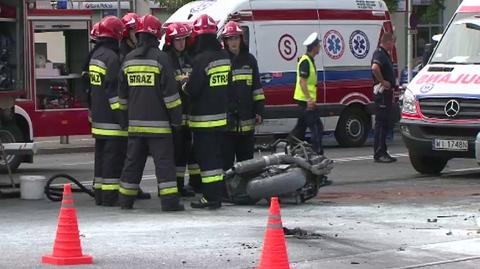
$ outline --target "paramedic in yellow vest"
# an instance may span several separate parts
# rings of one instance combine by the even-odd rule
[[[306,128],[309,128],[311,133],[311,143],[314,151],[323,156],[322,138],[323,134],[323,126],[320,119],[320,115],[316,104],[317,100],[317,72],[314,60],[314,57],[319,54],[321,45],[316,31],[307,37],[303,44],[307,49],[307,53],[301,57],[297,65],[297,74],[294,97],[298,104],[300,109],[300,114],[295,128],[292,130],[291,135],[304,141]]]

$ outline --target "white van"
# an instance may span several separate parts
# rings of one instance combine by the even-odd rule
[[[475,139],[480,129],[480,0],[464,0],[453,17],[439,42],[428,63],[408,86],[404,95],[401,125],[402,136],[407,146],[412,165],[419,173],[432,174],[441,172],[448,161],[453,158],[475,158]]]
[[[256,129],[257,134],[286,134],[294,127],[298,111],[297,106],[293,99],[297,62],[307,49],[301,44],[311,32],[318,32],[322,42],[322,52],[315,58],[318,74],[318,101],[326,132],[334,132],[338,143],[345,146],[358,146],[364,143],[371,129],[372,93],[371,59],[383,31],[392,31],[392,26],[386,4],[379,0],[212,0],[191,2],[179,9],[166,21],[166,25],[174,22],[191,23],[202,14],[208,14],[218,22],[219,32],[228,20],[237,20],[243,28],[250,52],[257,57],[266,99],[265,123]],[[396,52],[392,51],[393,59],[396,64]]]

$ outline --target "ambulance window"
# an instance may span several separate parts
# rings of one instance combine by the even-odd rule
[[[87,95],[85,90],[86,85],[81,75],[84,68],[89,51],[89,35],[87,22],[83,22],[79,21],[62,23],[45,21],[34,22],[34,54],[33,58],[35,69],[36,108],[41,110],[48,109],[79,109],[87,107]]]
[[[480,46],[478,45],[480,42],[480,18],[467,13],[458,13],[454,18],[452,22],[444,34],[434,53],[433,57],[431,59],[432,64],[480,64]]]
[[[243,31],[243,35],[245,44],[248,46],[249,46],[249,27],[247,26],[241,26],[241,28]]]

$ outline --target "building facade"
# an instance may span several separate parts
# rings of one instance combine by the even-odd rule
[[[414,64],[420,61],[423,53],[424,45],[431,42],[432,36],[442,33],[448,23],[458,7],[461,4],[462,0],[441,0],[443,7],[435,5],[437,1],[433,0],[412,0],[414,17],[413,21],[417,24],[417,29],[414,38],[413,46]],[[406,10],[406,0],[400,0],[397,11],[392,11],[392,18],[395,28],[395,32],[397,39],[397,49],[399,69],[403,69],[407,64],[407,37],[409,22]]]

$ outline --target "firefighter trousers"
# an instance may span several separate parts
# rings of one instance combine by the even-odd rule
[[[194,150],[194,154],[200,168],[202,184],[202,192],[205,198],[209,201],[221,201],[224,192],[223,169],[222,142],[224,138],[225,132],[221,131],[193,131]]]
[[[97,205],[103,204],[106,205],[114,205],[118,199],[118,193],[120,178],[124,164],[127,147],[127,138],[95,138],[95,145],[94,170],[94,181],[95,197]]]
[[[224,163],[223,170],[226,171],[233,167],[235,161],[239,162],[247,160],[252,159],[254,155],[254,132],[245,132],[241,133],[237,132],[226,132],[222,147]]]
[[[174,157],[173,142],[171,137],[129,137],[128,142],[127,155],[124,168],[121,176],[120,187],[120,202],[122,206],[132,206],[137,195],[147,158],[150,153],[153,159],[155,167],[155,173],[157,178],[159,194],[161,198],[165,196],[178,195],[177,182],[176,184]]]
[[[173,133],[173,137],[175,157],[176,175],[177,181],[177,185],[179,190],[184,188],[185,177],[185,173],[188,172],[189,178],[189,185],[196,190],[199,190],[201,186],[200,170],[198,165],[195,161],[193,150],[192,134],[191,130],[186,127],[182,127],[184,128],[175,129]]]

